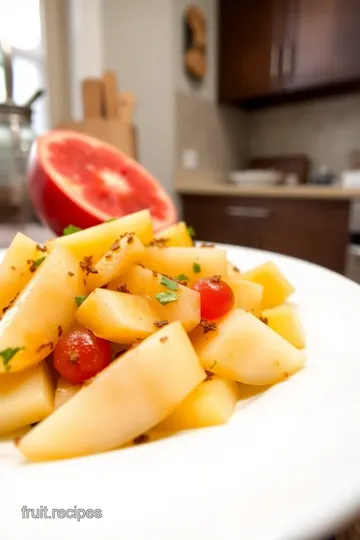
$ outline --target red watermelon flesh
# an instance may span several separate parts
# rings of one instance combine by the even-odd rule
[[[29,192],[33,204],[41,220],[57,234],[61,235],[64,228],[70,224],[85,228],[101,223],[113,217],[119,217],[145,209],[149,209],[152,216],[155,232],[175,223],[177,216],[175,206],[160,183],[138,163],[115,148],[99,140],[77,132],[59,130],[55,130],[37,139],[33,146],[30,157],[28,175]]]

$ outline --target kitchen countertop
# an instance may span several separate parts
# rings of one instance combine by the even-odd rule
[[[185,195],[232,196],[255,197],[286,198],[338,199],[339,200],[349,200],[360,199],[360,188],[344,188],[337,186],[319,186],[309,185],[287,186],[283,185],[267,187],[261,186],[256,187],[244,186],[238,186],[227,181],[226,173],[199,171],[189,171],[181,170],[176,173],[175,186],[175,190],[179,193]]]

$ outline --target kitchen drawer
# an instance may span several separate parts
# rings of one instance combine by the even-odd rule
[[[346,250],[348,235],[349,203],[345,201],[329,200],[296,199],[249,197],[220,197],[191,195],[184,195],[183,199],[184,209],[184,219],[195,228],[198,238],[208,241],[221,242],[267,250],[304,259],[343,273],[345,268]]]

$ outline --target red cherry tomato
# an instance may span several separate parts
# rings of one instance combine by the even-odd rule
[[[202,318],[208,320],[214,320],[224,316],[231,310],[234,304],[234,295],[232,290],[228,284],[216,278],[202,278],[193,285],[193,289],[200,293],[201,315]]]
[[[97,337],[89,330],[82,328],[76,328],[64,333],[59,340],[55,348],[53,355],[53,361],[55,369],[66,379],[73,384],[79,384],[92,377],[109,365],[112,357],[110,342]]]

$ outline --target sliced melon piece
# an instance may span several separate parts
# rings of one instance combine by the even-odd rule
[[[80,261],[87,257],[92,256],[94,262],[97,262],[107,251],[114,242],[123,234],[133,232],[143,244],[149,244],[153,239],[153,233],[151,216],[149,210],[144,210],[77,232],[67,236],[63,236],[49,242],[48,246],[50,250],[59,244],[68,248]]]
[[[113,282],[109,284],[108,288],[115,291],[119,287],[125,285],[132,294],[138,295],[142,295],[149,299],[152,307],[157,314],[157,321],[165,320],[172,322],[177,320],[181,321],[186,331],[190,331],[198,325],[200,321],[200,296],[198,292],[180,284],[174,282],[172,286],[177,288],[173,291],[178,298],[176,301],[163,305],[156,299],[156,295],[168,290],[166,286],[161,284],[163,280],[163,276],[140,265],[134,265],[131,269],[122,276]]]
[[[272,308],[285,302],[285,301],[295,290],[291,283],[287,279],[273,261],[269,261],[249,271],[242,274],[243,279],[257,283],[264,287],[264,291],[262,303],[262,309]]]
[[[44,361],[40,364],[32,367],[25,371],[17,373],[0,375],[0,435],[41,420],[50,414],[53,410],[54,390],[50,373],[48,367]]]
[[[226,423],[233,413],[239,396],[238,385],[232,381],[228,381],[217,376],[213,376],[210,380],[207,380],[202,383],[190,394],[185,399],[175,410],[175,411],[154,429],[159,430],[163,430],[167,432],[218,425]]]
[[[21,233],[17,233],[10,246],[7,250],[5,256],[0,265],[0,318],[14,302],[22,290],[27,284],[33,276],[36,266],[34,263],[48,254],[42,251],[42,247],[38,245],[31,239]]]
[[[191,337],[195,349],[204,368],[225,378],[252,385],[264,385],[273,384],[285,379],[304,365],[306,357],[303,352],[297,349],[272,330],[253,315],[241,309],[235,309],[217,323],[218,329],[204,334],[200,326],[192,332]]]
[[[155,240],[165,240],[164,245],[167,247],[189,247],[193,246],[193,240],[189,234],[187,226],[185,222],[179,222],[155,234]]]
[[[233,291],[235,300],[234,307],[237,308],[241,308],[252,313],[256,314],[260,313],[263,295],[263,286],[243,279],[239,275],[235,276],[229,276],[224,278],[224,281],[227,282]]]
[[[55,393],[54,406],[54,410],[55,410],[62,406],[82,388],[82,385],[75,385],[71,383],[62,377],[60,377],[58,381]]]
[[[76,395],[22,438],[18,448],[29,460],[41,460],[72,457],[96,453],[114,449],[123,445],[144,433],[160,422],[174,410],[206,377],[187,335],[180,323],[176,322],[165,327],[113,362],[104,370],[98,374],[88,386],[84,386]]]
[[[84,295],[85,287],[83,280],[84,275],[77,260],[67,249],[59,245],[47,258],[38,269],[33,278],[24,289],[16,301],[0,321],[0,372],[21,371],[39,362],[49,355],[54,348],[62,332],[66,330],[72,322],[77,308],[75,297]]]
[[[91,273],[86,277],[87,287],[88,291],[92,291],[96,288],[100,287],[112,281],[116,278],[121,275],[136,261],[140,259],[140,255],[144,252],[144,247],[140,240],[135,235],[127,234],[122,237],[117,239],[106,254],[94,265],[95,273]]]
[[[299,349],[305,348],[306,344],[304,331],[300,319],[294,306],[290,304],[285,304],[271,309],[265,310],[261,313],[264,322],[273,330],[294,346]]]
[[[124,344],[131,344],[150,335],[155,332],[157,328],[154,323],[158,320],[157,314],[153,311],[146,298],[129,294],[103,289],[95,289],[82,304],[77,311],[76,316],[77,321],[89,329],[97,336],[113,342]]]
[[[221,249],[211,249],[184,247],[170,247],[168,248],[150,247],[145,249],[144,256],[142,262],[146,267],[161,273],[174,277],[181,274],[187,276],[189,286],[199,279],[205,277],[210,277],[214,275],[226,276],[226,252]]]

